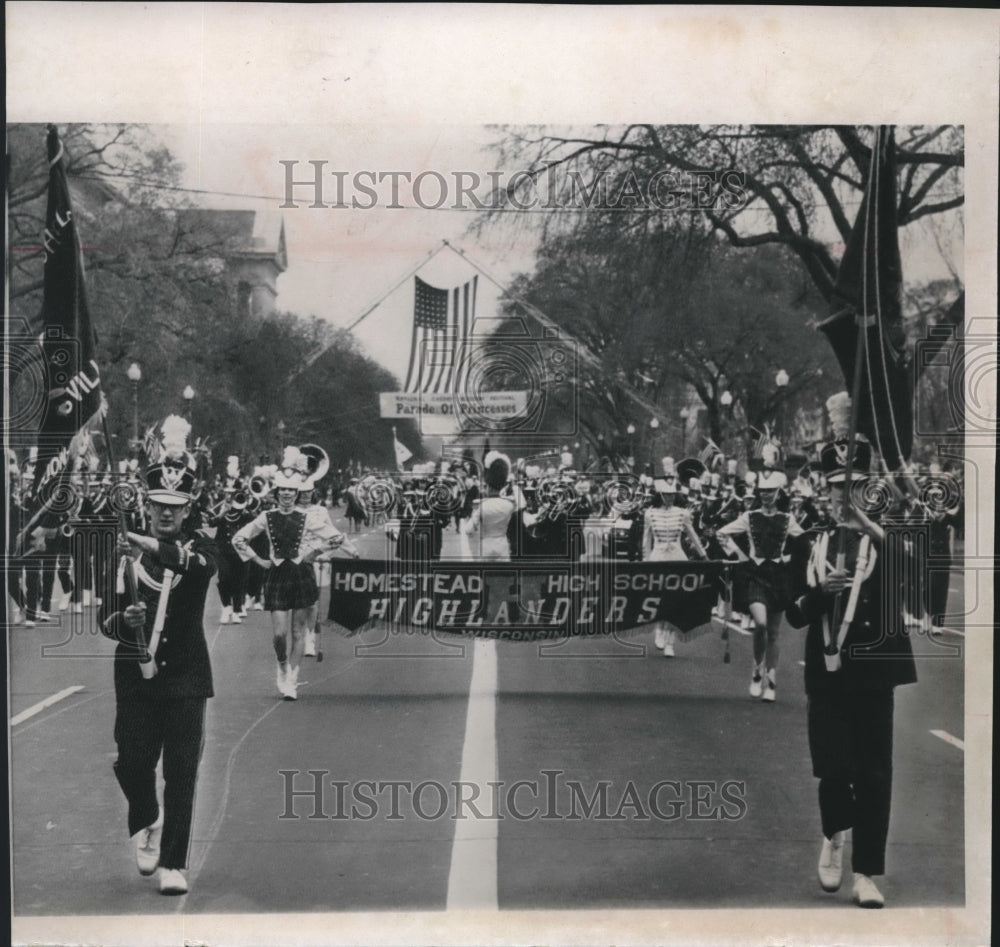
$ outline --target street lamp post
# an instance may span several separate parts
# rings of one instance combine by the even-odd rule
[[[126,373],[132,387],[133,424],[131,449],[137,456],[139,449],[138,416],[138,389],[142,376],[141,368],[136,362],[132,362],[128,368]]]
[[[733,401],[733,395],[728,389],[723,391],[720,397],[720,404],[723,409],[722,416],[720,420],[720,449],[725,450],[725,443],[728,430],[728,422],[730,418]]]
[[[635,424],[629,423],[626,429],[629,439],[629,465],[633,470],[635,466],[634,434],[635,436],[636,429]]]
[[[681,421],[682,431],[682,456],[686,456],[687,428],[688,420],[690,416],[689,408],[685,407],[680,410],[679,416]]]
[[[784,445],[785,436],[786,392],[789,381],[789,375],[784,369],[780,369],[775,376],[775,383],[778,389],[778,438],[782,445]]]
[[[187,385],[184,389],[182,395],[185,402],[185,416],[189,422],[191,419],[191,415],[192,403],[195,396],[195,392],[191,385]]]
[[[279,420],[276,426],[279,434],[280,451],[281,451],[282,456],[284,452],[285,442],[285,433],[286,427],[283,420]]]

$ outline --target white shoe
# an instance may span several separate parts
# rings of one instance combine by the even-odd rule
[[[277,665],[276,680],[276,685],[279,692],[283,695],[285,694],[287,685],[288,669],[287,664],[283,665],[279,662]]]
[[[285,687],[283,694],[285,700],[293,701],[297,700],[297,692],[299,668],[289,669],[286,679]]]
[[[181,895],[188,893],[188,886],[187,881],[182,871],[178,869],[164,869],[160,869],[159,884],[160,893],[166,895]]]
[[[231,619],[232,623],[237,624],[242,624],[242,619],[239,613],[233,613]]]
[[[676,636],[673,631],[664,633],[664,643],[663,648],[664,656],[671,658],[675,656],[674,644]]]
[[[40,611],[36,613],[36,621],[43,623],[50,623],[54,621],[54,620],[47,611]]]
[[[156,821],[151,825],[134,835],[136,863],[140,874],[144,876],[152,875],[158,866],[160,855],[160,850],[163,822],[163,814],[161,809]]]
[[[675,657],[675,652],[673,644],[669,644],[669,643],[664,645],[663,653],[665,657],[671,658]]]
[[[94,597],[92,601],[94,606],[97,607],[101,606],[103,603],[103,599],[99,597]]]
[[[246,608],[245,606],[236,614],[238,614],[240,618],[246,618],[248,613]]]
[[[60,602],[59,611],[66,611],[69,607],[71,600],[71,593],[66,592],[63,596]]]
[[[26,627],[32,628],[36,627],[36,620],[29,619],[24,621],[25,628]]]
[[[81,603],[77,602],[72,609],[74,614],[83,614],[83,607]]]
[[[263,604],[259,600],[255,600],[253,607],[254,610],[263,610]]]
[[[766,702],[774,702],[776,699],[776,683],[773,671],[769,671],[762,696],[762,700]]]
[[[840,888],[842,881],[844,833],[838,831],[831,840],[824,837],[817,871],[820,884],[823,890],[827,892],[836,892]]]
[[[867,908],[882,908],[884,904],[884,898],[870,876],[854,873],[853,899],[859,906]]]
[[[315,657],[316,655],[316,634],[312,631],[307,631],[305,637],[305,642],[304,655]]]
[[[663,650],[665,642],[665,633],[661,628],[657,628],[654,633],[654,644],[657,649]]]
[[[754,698],[760,698],[763,692],[763,675],[761,666],[755,666],[754,669],[751,683],[749,689],[750,696]]]
[[[232,616],[232,610],[230,606],[224,606],[221,611],[219,620],[219,624],[226,624],[230,623]]]

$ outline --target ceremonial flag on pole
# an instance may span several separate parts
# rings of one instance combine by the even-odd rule
[[[415,294],[413,332],[408,370],[404,391],[412,393],[445,393],[455,391],[463,368],[456,364],[456,354],[471,335],[474,320],[478,275],[467,283],[449,290],[434,287],[415,276]]]
[[[761,432],[751,426],[750,430],[758,435],[752,446],[752,456],[756,459],[762,459],[765,447],[772,441],[769,425],[765,425],[765,432]]]
[[[64,163],[63,145],[54,126],[49,126],[47,144],[49,175],[45,228],[43,239],[45,253],[43,299],[41,318],[42,330],[40,349],[45,365],[46,404],[38,434],[38,456],[36,468],[35,499],[43,506],[57,483],[69,470],[73,439],[101,419],[104,409],[94,335],[87,300],[80,240],[72,210]]]
[[[393,435],[393,439],[397,471],[402,472],[406,461],[413,457],[412,452],[401,442],[397,438],[395,425],[392,429]]]
[[[721,450],[715,442],[711,438],[707,438],[707,443],[698,456],[698,459],[704,464],[707,469],[712,470],[715,465],[719,462],[723,455]]]
[[[864,198],[841,261],[835,286],[835,311],[819,326],[830,342],[846,379],[848,391],[853,389],[856,370],[860,370],[860,379],[857,428],[873,444],[889,469],[897,469],[907,462],[912,448],[914,383],[912,367],[903,326],[900,293],[902,279],[897,224],[895,143],[892,126],[879,126],[876,133]],[[856,364],[859,328],[863,333],[860,365]]]

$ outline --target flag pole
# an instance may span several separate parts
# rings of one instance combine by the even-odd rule
[[[870,238],[872,230],[867,219],[864,235],[862,302],[860,313],[856,312],[855,321],[857,332],[854,372],[847,437],[848,443],[845,466],[845,489],[842,516],[845,521],[850,517],[853,506],[851,486],[854,468],[855,440],[858,422],[862,364],[862,358],[867,355],[868,319],[867,267],[869,258],[867,243]],[[865,211],[869,215],[878,213],[878,204],[874,201],[875,187],[873,179],[877,172],[879,152],[882,145],[882,128],[877,126],[872,151]],[[839,531],[836,564],[838,572],[845,568],[847,531],[843,526]]]

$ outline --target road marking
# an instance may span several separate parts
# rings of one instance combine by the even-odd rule
[[[76,685],[67,688],[45,699],[21,712],[10,719],[10,725],[14,726],[27,720],[63,699],[77,692],[84,690],[84,685]]]
[[[456,821],[448,885],[446,906],[448,910],[474,908],[498,911],[498,818],[475,819],[465,810],[462,818]],[[462,757],[460,781],[484,788],[497,780],[496,716],[497,656],[495,640],[473,642],[473,670],[471,679]]]
[[[942,730],[930,730],[929,732],[945,742],[957,747],[964,752],[964,741],[961,740]]]

